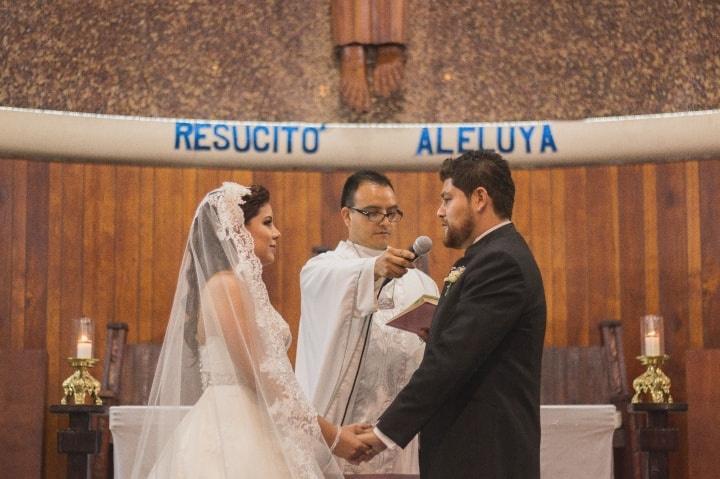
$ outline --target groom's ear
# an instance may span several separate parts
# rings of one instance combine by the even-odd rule
[[[484,187],[477,187],[472,193],[470,198],[470,202],[471,208],[474,213],[479,213],[485,209],[492,201],[487,191]]]

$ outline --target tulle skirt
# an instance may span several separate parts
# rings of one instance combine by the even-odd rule
[[[255,478],[284,479],[291,477],[281,451],[264,410],[258,406],[254,393],[247,388],[236,385],[209,386],[199,400],[181,421],[169,442],[164,447],[159,459],[148,477],[155,479],[198,478]]]

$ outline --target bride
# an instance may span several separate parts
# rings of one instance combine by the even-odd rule
[[[356,461],[370,450],[355,437],[369,426],[335,426],[317,415],[301,392],[287,356],[291,335],[287,324],[269,302],[267,290],[262,278],[262,267],[274,261],[279,232],[275,226],[268,191],[262,186],[245,187],[234,183],[224,183],[222,187],[209,193],[198,207],[191,226],[171,313],[150,396],[148,412],[145,416],[133,468],[132,478],[174,478],[294,478],[343,477],[331,453]]]

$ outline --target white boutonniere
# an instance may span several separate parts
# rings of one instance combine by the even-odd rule
[[[449,283],[451,284],[456,282],[462,274],[466,268],[463,266],[459,267],[452,267],[448,275],[444,280],[445,283]]]
[[[445,285],[446,283],[445,293],[446,295],[454,283],[458,280],[465,270],[464,265],[459,267],[452,267],[448,275],[444,280]]]

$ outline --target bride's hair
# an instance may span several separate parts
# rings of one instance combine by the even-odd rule
[[[270,202],[270,193],[264,186],[255,184],[249,187],[251,194],[243,196],[244,203],[240,205],[244,215],[244,224],[247,225],[254,217],[258,215],[260,209]]]
[[[186,277],[187,283],[190,288],[187,292],[185,312],[186,316],[184,335],[185,341],[192,351],[193,356],[197,357],[198,344],[197,335],[199,300],[200,293],[197,289],[198,282],[196,268],[200,268],[205,278],[211,278],[215,273],[232,269],[216,231],[217,221],[207,221],[207,219],[218,214],[215,207],[209,201],[205,200],[197,213],[191,226],[190,249],[190,266],[187,270]],[[270,193],[264,186],[255,184],[249,187],[250,194],[243,196],[244,203],[240,204],[244,218],[244,225],[248,224],[270,200]],[[206,251],[210,253],[199,257],[198,251]]]

